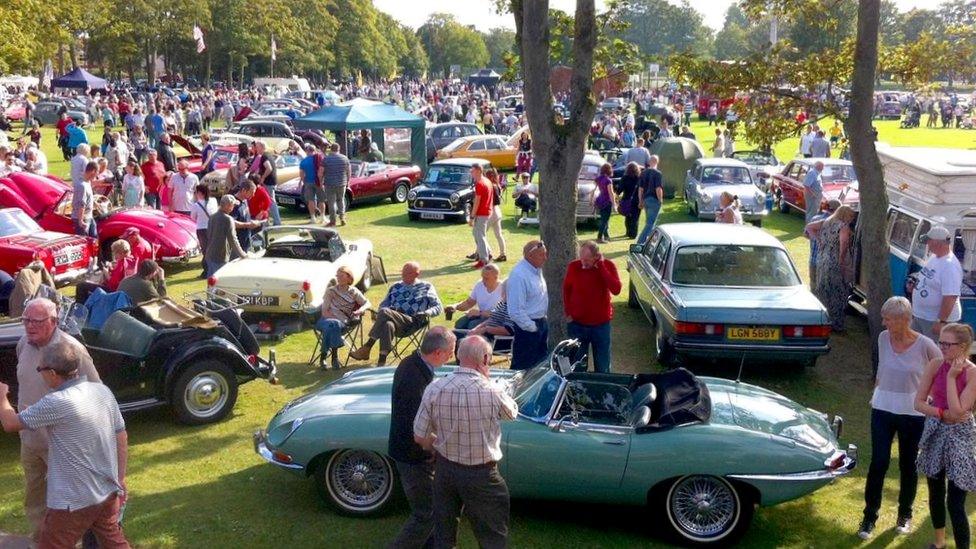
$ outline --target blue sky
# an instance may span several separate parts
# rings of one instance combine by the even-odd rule
[[[494,0],[373,0],[375,6],[408,26],[415,28],[420,27],[431,13],[442,12],[454,14],[461,23],[472,25],[483,31],[500,26],[514,28],[514,23],[510,14],[500,15],[494,12]],[[725,10],[737,0],[691,0],[691,5],[703,14],[706,24],[714,29],[722,28]],[[931,8],[941,4],[944,0],[895,0],[902,10],[908,10],[915,7]],[[550,0],[550,6],[572,13],[575,5],[575,0]],[[596,0],[598,8],[604,3],[600,0]]]

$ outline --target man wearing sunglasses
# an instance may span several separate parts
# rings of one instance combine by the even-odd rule
[[[55,304],[48,299],[38,298],[28,302],[21,319],[26,332],[17,345],[18,410],[22,411],[38,402],[49,392],[50,388],[37,368],[41,366],[42,356],[48,347],[63,344],[68,346],[75,352],[77,372],[92,382],[100,382],[99,376],[85,347],[73,337],[58,329],[58,314]],[[25,513],[32,526],[34,542],[39,541],[47,508],[46,501],[48,470],[48,442],[47,431],[42,430],[21,430],[21,463],[25,476]]]
[[[65,339],[55,343],[47,343],[35,371],[51,391],[35,403],[16,413],[8,401],[9,386],[0,382],[0,423],[6,432],[43,431],[49,439],[49,449],[46,457],[49,469],[44,526],[38,543],[39,547],[73,547],[89,529],[101,548],[129,548],[119,524],[120,507],[125,498],[125,476],[127,456],[127,435],[118,405],[110,389],[79,374],[77,351]]]

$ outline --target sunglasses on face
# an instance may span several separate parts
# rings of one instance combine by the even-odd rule
[[[26,317],[22,317],[21,321],[24,325],[29,326],[36,326],[41,325],[47,322],[51,318],[35,319]]]
[[[952,347],[953,346],[958,345],[962,342],[939,341],[938,344],[940,348],[947,349]]]

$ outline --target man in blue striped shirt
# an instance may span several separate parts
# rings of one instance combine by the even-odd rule
[[[392,351],[394,338],[408,336],[427,325],[431,317],[439,315],[443,310],[441,302],[435,288],[429,282],[418,280],[421,272],[419,263],[411,261],[404,265],[401,272],[402,280],[390,287],[387,295],[381,303],[367,340],[363,346],[351,352],[349,356],[356,360],[368,360],[372,347],[378,339],[380,343],[380,351],[377,366],[385,365],[387,355]]]
[[[546,282],[542,272],[542,268],[547,258],[547,251],[544,243],[540,240],[532,240],[523,247],[523,260],[516,264],[506,282],[506,292],[508,313],[515,325],[511,369],[518,370],[534,367],[545,358],[548,353],[547,341],[548,335],[547,313],[549,301]]]
[[[126,496],[127,432],[117,403],[110,389],[100,383],[90,382],[86,376],[79,375],[77,350],[65,342],[57,342],[46,347],[37,370],[52,391],[18,414],[8,401],[9,386],[0,382],[0,424],[6,432],[45,430],[49,438],[47,491],[47,508],[39,547],[74,547],[88,529],[92,530],[101,548],[129,548],[119,523],[120,507]]]

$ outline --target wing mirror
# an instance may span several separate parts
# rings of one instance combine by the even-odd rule
[[[550,427],[553,432],[564,432],[566,427],[578,427],[578,423],[572,414],[567,414],[558,420],[550,423]]]
[[[650,423],[651,417],[651,409],[647,406],[640,406],[635,412],[634,428],[639,429],[645,427]]]

